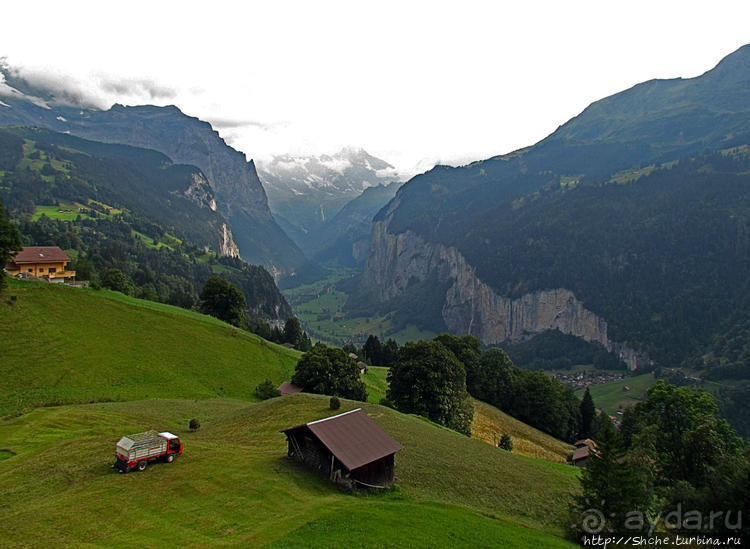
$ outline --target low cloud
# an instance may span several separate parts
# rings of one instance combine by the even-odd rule
[[[2,76],[3,88],[6,92],[8,89],[17,90],[13,94],[21,93],[34,102],[45,106],[52,105],[92,108],[104,108],[105,106],[101,97],[86,84],[68,75],[59,74],[53,70],[10,65],[5,58],[0,58],[0,72]]]
[[[96,74],[87,79],[80,79],[68,74],[64,74],[53,69],[11,65],[6,58],[0,58],[0,94],[7,96],[15,95],[19,92],[35,103],[45,106],[62,106],[103,109],[109,108],[114,102],[129,103],[162,103],[175,99],[179,91],[151,79],[119,77],[102,74]]]
[[[244,128],[248,127],[255,128],[265,131],[270,131],[286,125],[284,122],[264,122],[260,121],[235,118],[221,117],[208,117],[208,120],[214,128],[221,129],[227,129]]]
[[[177,95],[177,90],[173,88],[163,85],[149,79],[136,79],[103,77],[99,77],[99,88],[106,93],[121,96],[134,97],[154,101],[173,100]]]

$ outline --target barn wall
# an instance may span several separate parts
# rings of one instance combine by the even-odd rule
[[[298,431],[287,433],[288,443],[288,455],[293,458],[316,470],[325,476],[329,478],[331,470],[331,460],[332,454],[321,442],[308,431],[298,430]],[[334,457],[334,470],[338,468],[343,468],[342,464]]]
[[[351,477],[359,481],[376,486],[389,486],[393,484],[394,480],[395,461],[394,454],[390,455],[356,469],[351,472]]]

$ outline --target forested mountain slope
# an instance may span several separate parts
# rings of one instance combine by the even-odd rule
[[[474,333],[487,343],[521,339],[553,328],[600,344],[620,354],[631,367],[680,362],[713,338],[746,290],[749,187],[746,144],[750,143],[750,46],[744,46],[699,78],[650,81],[598,102],[533,147],[459,168],[439,167],[409,181],[374,219],[371,253],[353,305],[400,311],[405,303],[413,319],[459,333]],[[414,309],[416,295],[424,306]]]

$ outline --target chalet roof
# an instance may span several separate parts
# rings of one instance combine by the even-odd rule
[[[575,442],[575,447],[580,448],[581,446],[594,447],[596,446],[595,442],[592,439],[588,438],[586,439],[582,439]]]
[[[582,446],[577,448],[572,457],[572,462],[575,462],[585,458],[589,457],[590,453],[590,449],[589,446]]]
[[[25,247],[14,255],[11,260],[14,264],[32,264],[44,262],[69,262],[70,258],[58,247],[54,246],[33,246],[31,247]]]
[[[276,389],[283,395],[292,394],[302,392],[303,388],[295,385],[288,381],[283,381]]]
[[[281,432],[287,433],[303,428],[307,428],[320,440],[345,467],[351,471],[403,449],[402,445],[396,441],[373,421],[368,415],[359,408],[354,410],[287,429]]]

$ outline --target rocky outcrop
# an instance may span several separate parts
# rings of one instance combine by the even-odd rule
[[[231,230],[227,223],[222,223],[222,234],[220,250],[219,251],[222,255],[235,258],[239,256],[239,249],[233,238]]]
[[[216,201],[212,190],[208,181],[202,173],[193,173],[190,186],[183,192],[184,196],[200,206],[208,208],[215,212],[217,209]]]
[[[610,351],[617,353],[630,369],[636,369],[647,359],[623,343],[609,339],[606,320],[586,308],[571,291],[561,288],[540,290],[514,299],[501,296],[477,277],[475,270],[456,248],[428,242],[410,231],[394,235],[387,232],[387,221],[377,221],[373,224],[370,255],[362,279],[363,287],[371,290],[379,301],[384,302],[399,296],[411,284],[424,281],[436,276],[438,281],[449,283],[443,302],[442,317],[449,330],[454,333],[476,335],[484,344],[495,344],[507,341],[518,341],[549,330],[557,330],[601,345]]]

